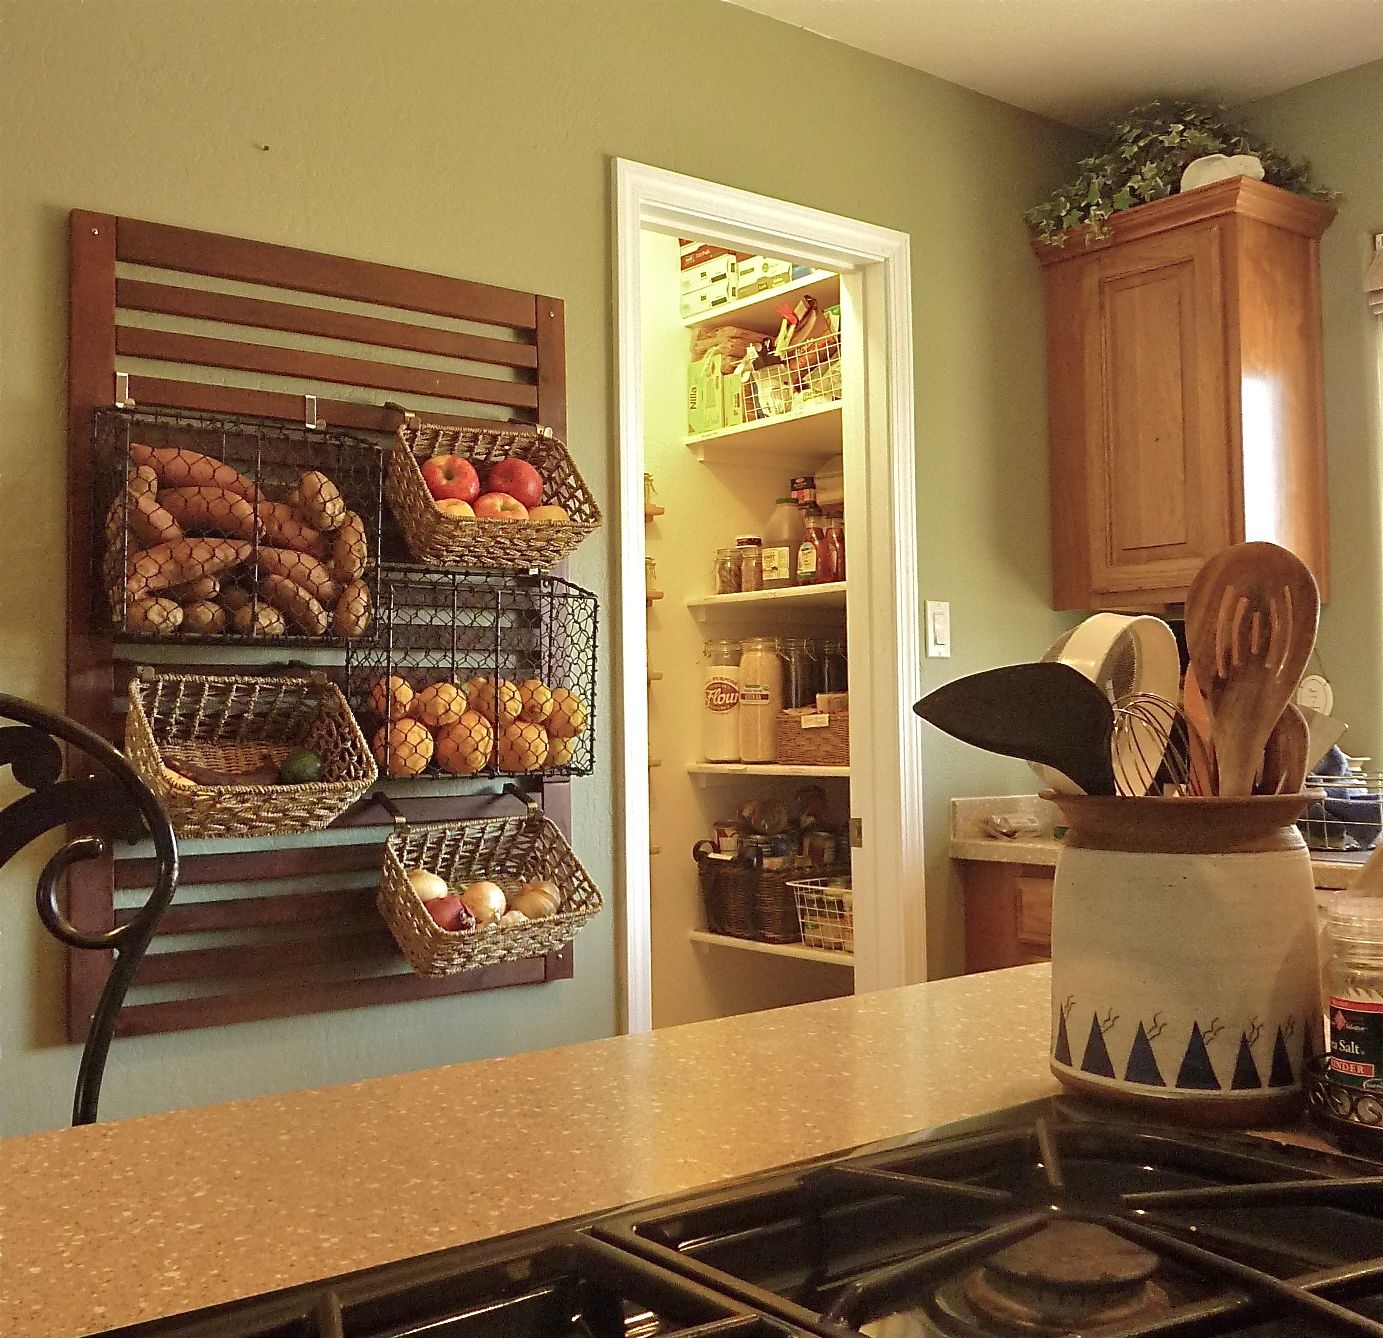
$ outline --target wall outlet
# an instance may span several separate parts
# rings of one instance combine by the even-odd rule
[[[925,647],[926,656],[930,658],[949,658],[951,654],[951,630],[949,601],[924,601]]]

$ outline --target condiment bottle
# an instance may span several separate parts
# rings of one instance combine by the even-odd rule
[[[770,763],[776,760],[777,718],[783,706],[783,663],[775,637],[749,638],[743,642],[739,670],[739,758],[745,762]]]
[[[1330,1083],[1353,1090],[1359,1097],[1376,1092],[1383,1075],[1383,897],[1339,895],[1332,901],[1329,917],[1330,959],[1328,967],[1330,1053],[1327,1072]]]
[[[712,762],[731,762],[740,760],[739,719],[741,646],[734,640],[715,640],[706,643],[704,653],[708,663],[704,680],[703,721],[703,750],[706,760]]]
[[[829,562],[833,574],[828,579],[835,581],[844,581],[846,577],[846,563],[844,521],[842,517],[832,516],[825,520],[825,542],[830,555]]]
[[[763,586],[765,590],[784,588],[795,584],[798,551],[805,533],[803,518],[791,496],[777,499],[774,510],[763,532],[762,552]]]
[[[824,579],[819,573],[819,558],[823,552],[824,533],[820,514],[813,506],[806,510],[804,518],[804,536],[798,550],[796,582],[801,585],[815,584]]]

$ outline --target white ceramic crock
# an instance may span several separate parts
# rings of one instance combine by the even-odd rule
[[[1291,1117],[1303,1102],[1303,1066],[1322,1047],[1316,914],[1310,858],[1293,821],[1315,795],[1257,796],[1244,799],[1169,799],[1051,795],[1071,825],[1057,863],[1052,922],[1052,1072],[1067,1088],[1084,1096],[1140,1107],[1144,1116],[1204,1124],[1255,1125]]]

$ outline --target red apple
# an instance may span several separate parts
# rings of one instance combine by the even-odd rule
[[[453,497],[435,499],[434,504],[437,511],[451,518],[475,518],[475,512],[469,501]]]
[[[506,493],[492,491],[482,494],[474,503],[474,510],[477,517],[509,521],[525,521],[529,518],[527,508],[514,497]]]
[[[480,492],[479,476],[471,462],[458,454],[432,456],[420,466],[423,479],[434,499],[455,498],[468,502],[474,502]]]
[[[528,519],[533,522],[560,523],[565,524],[570,522],[570,517],[566,509],[556,504],[547,504],[530,509]]]
[[[489,471],[486,482],[487,491],[505,493],[519,501],[526,508],[535,508],[541,503],[543,491],[543,478],[539,471],[525,460],[514,457],[499,460]]]
[[[425,901],[424,907],[441,929],[451,932],[474,928],[475,924],[475,916],[456,893]]]

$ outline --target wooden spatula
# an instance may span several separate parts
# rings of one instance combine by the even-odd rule
[[[1200,797],[1210,797],[1218,792],[1211,720],[1192,664],[1187,666],[1182,682],[1182,714],[1187,727],[1188,769],[1191,794]]]
[[[960,740],[987,750],[1053,767],[1088,794],[1110,795],[1116,793],[1110,746],[1114,720],[1112,705],[1103,693],[1077,670],[1058,661],[1014,665],[974,674],[942,686],[914,705],[914,712]]]
[[[1303,713],[1289,701],[1265,743],[1261,771],[1255,792],[1266,794],[1293,794],[1301,792],[1305,782],[1309,744],[1309,731]]]
[[[1186,594],[1186,633],[1191,662],[1209,713],[1221,796],[1250,795],[1261,764],[1264,746],[1296,687],[1314,646],[1320,600],[1314,577],[1298,557],[1277,545],[1254,541],[1227,548],[1206,561]]]

